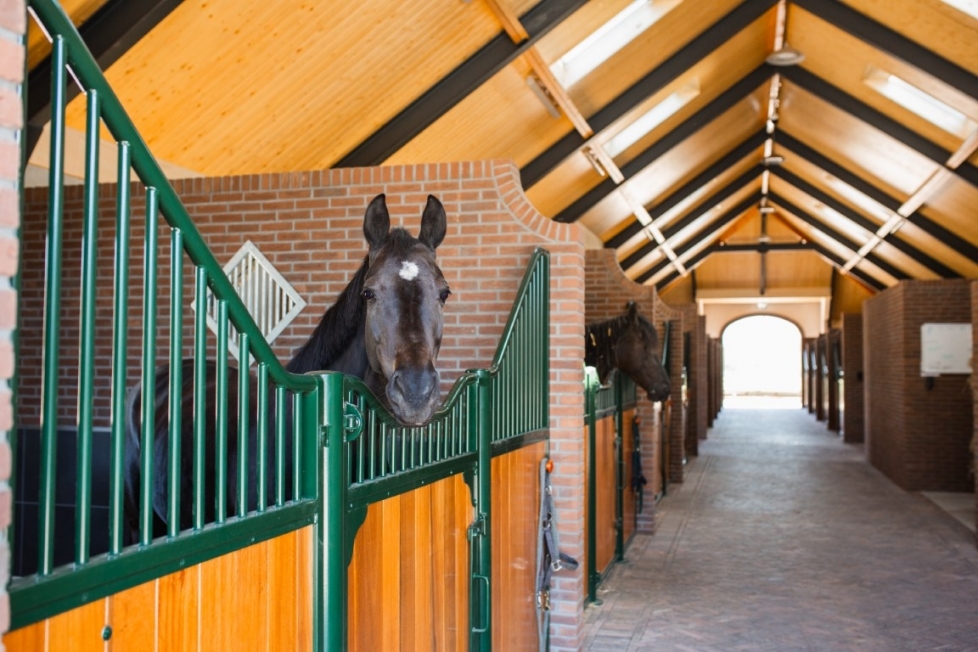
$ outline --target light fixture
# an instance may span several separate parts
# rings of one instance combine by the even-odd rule
[[[597,68],[632,41],[679,4],[681,0],[636,0],[629,5],[551,65],[551,70],[564,87],[568,88]]]
[[[765,167],[776,166],[781,166],[784,162],[784,157],[779,155],[771,155],[763,158],[763,163]]]
[[[597,173],[602,177],[607,176],[607,171],[597,154],[590,146],[583,148],[582,153]]]
[[[978,122],[939,99],[895,75],[873,66],[868,66],[863,82],[872,89],[920,117],[949,133],[964,138],[978,127]]]
[[[768,305],[766,302],[760,301],[757,304],[757,308],[762,310],[766,309]]]
[[[783,47],[769,54],[765,59],[768,64],[781,67],[792,66],[802,63],[805,59],[805,55],[799,51],[792,48],[785,43]]]

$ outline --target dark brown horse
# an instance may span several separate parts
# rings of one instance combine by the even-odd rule
[[[639,312],[635,302],[628,302],[627,314],[586,326],[586,343],[585,364],[595,367],[601,382],[605,383],[611,371],[616,368],[624,373],[646,392],[651,401],[663,401],[670,395],[670,380],[661,360],[659,336],[653,325]]]
[[[446,234],[446,214],[439,200],[429,195],[417,239],[401,228],[392,229],[383,193],[372,200],[366,210],[363,229],[369,252],[351,281],[324,315],[307,342],[300,347],[285,368],[295,374],[324,370],[337,371],[360,377],[402,425],[421,425],[431,419],[440,404],[439,375],[434,365],[442,339],[443,307],[451,292],[435,260],[435,250]],[[156,369],[153,511],[155,537],[166,533],[168,497],[169,439],[168,429],[169,366]],[[140,493],[140,407],[143,388],[136,384],[127,397],[126,423],[125,506],[132,541],[138,531],[138,504]],[[192,527],[191,500],[193,488],[193,359],[182,364],[181,481],[180,530]],[[215,400],[216,363],[207,361],[206,426],[205,522],[214,520]],[[238,459],[238,369],[228,368],[228,424],[227,451],[228,484],[228,514],[235,514]],[[267,415],[257,415],[256,382],[252,377],[249,405],[248,462],[249,510],[257,504],[258,442],[255,424],[263,417],[272,433],[277,409],[272,399]],[[264,456],[268,461],[267,486],[275,487],[274,444],[268,440]],[[291,486],[291,446],[286,446],[285,455],[286,486]],[[291,400],[283,407],[291,427]]]

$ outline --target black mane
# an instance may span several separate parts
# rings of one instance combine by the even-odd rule
[[[341,354],[348,349],[361,330],[365,318],[366,306],[361,296],[369,267],[370,255],[368,254],[347,286],[341,293],[334,304],[328,308],[308,340],[294,355],[285,368],[292,373],[303,373],[320,370],[328,370]],[[390,255],[398,256],[406,254],[418,240],[403,228],[393,228],[382,248]]]

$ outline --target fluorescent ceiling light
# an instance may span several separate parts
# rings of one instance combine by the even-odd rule
[[[594,70],[633,40],[676,6],[682,0],[636,0],[551,65],[551,70],[564,87],[568,88]]]
[[[941,0],[946,4],[958,10],[971,16],[976,19],[978,19],[978,0]]]
[[[615,157],[639,140],[679,110],[700,93],[698,82],[693,82],[668,96],[661,102],[636,119],[607,142],[605,149],[611,157]]]
[[[962,138],[966,137],[978,124],[963,113],[898,77],[881,69],[869,66],[863,82],[886,97],[945,131]]]

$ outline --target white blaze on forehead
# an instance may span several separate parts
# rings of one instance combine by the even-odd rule
[[[399,272],[399,276],[406,281],[412,281],[419,275],[419,269],[416,263],[409,261],[402,261],[401,268]]]

